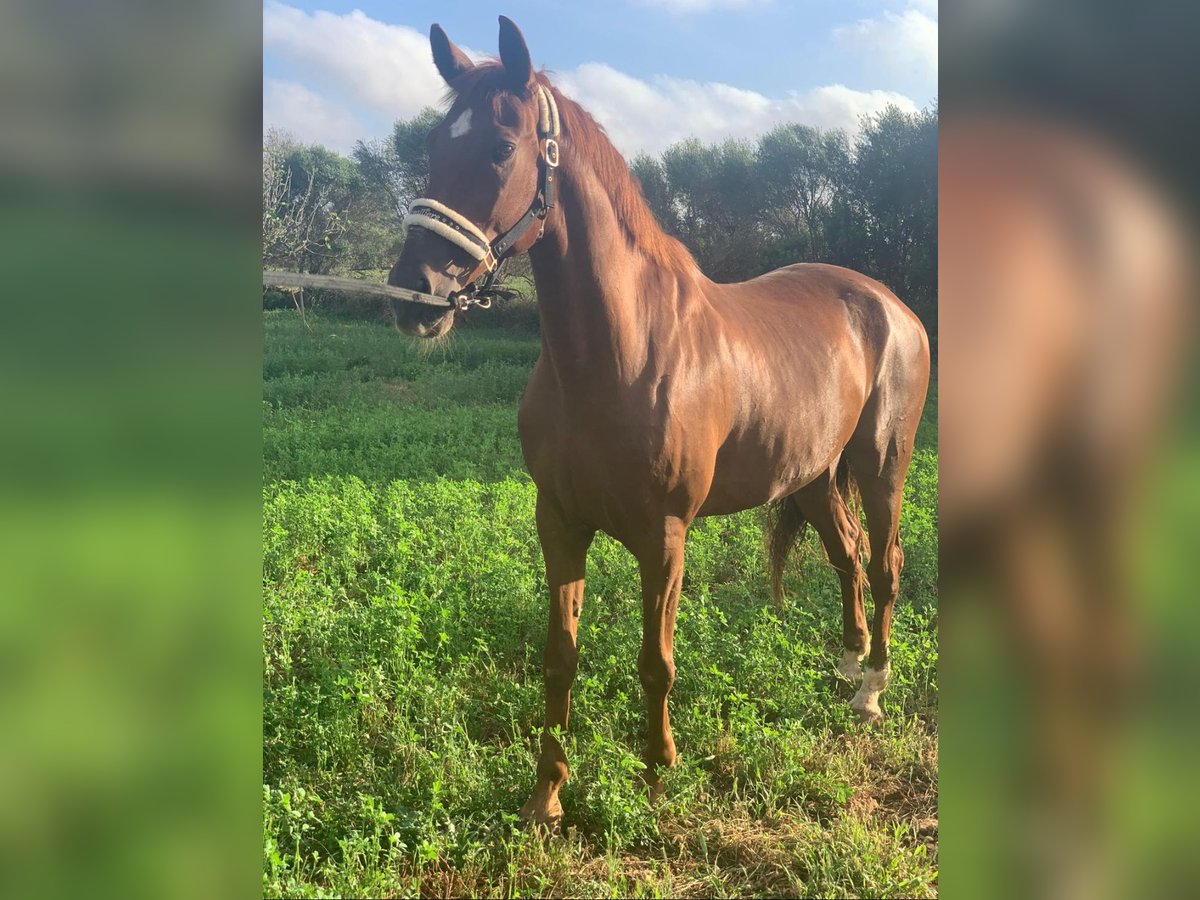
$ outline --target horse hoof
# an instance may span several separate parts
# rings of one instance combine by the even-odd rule
[[[884,717],[879,703],[879,697],[886,687],[890,671],[886,665],[881,671],[868,666],[863,676],[862,683],[851,702],[851,707],[859,716],[861,721],[865,723],[877,722]]]
[[[560,828],[563,816],[562,806],[556,796],[549,802],[536,803],[532,799],[523,806],[517,819],[522,827],[532,829],[544,829],[552,834]]]
[[[664,795],[666,790],[664,778],[658,774],[653,776],[643,779],[647,792],[649,803],[654,806]]]
[[[858,716],[860,724],[865,725],[873,725],[883,721],[883,714],[877,702],[872,706],[865,705],[860,707],[853,706],[851,707]]]

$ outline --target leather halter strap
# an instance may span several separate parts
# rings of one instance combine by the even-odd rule
[[[406,229],[413,224],[437,234],[455,244],[478,260],[483,259],[490,248],[490,244],[486,236],[469,220],[440,202],[427,198],[418,198],[411,203],[409,212],[402,221],[402,226]]]
[[[493,286],[500,264],[523,237],[536,225],[542,225],[549,211],[557,204],[556,170],[559,163],[560,120],[557,105],[551,91],[539,84],[536,90],[538,109],[538,136],[542,145],[539,157],[539,184],[537,194],[523,217],[494,241],[490,242],[476,224],[441,202],[427,198],[415,199],[402,223],[404,228],[419,227],[438,235],[466,252],[478,262],[461,281],[463,288],[451,295],[451,301],[461,309],[471,305],[490,305],[490,296],[501,294]],[[482,277],[484,283],[476,285]]]

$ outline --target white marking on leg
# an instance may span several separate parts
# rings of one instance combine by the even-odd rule
[[[453,140],[468,133],[471,127],[472,109],[468,107],[452,124],[450,130],[450,135]]]
[[[882,712],[879,703],[879,696],[886,688],[890,671],[890,663],[881,670],[877,670],[868,665],[863,675],[862,685],[851,702],[851,708],[867,719],[875,719],[882,718]]]
[[[843,653],[843,657],[836,669],[842,676],[852,682],[857,683],[862,679],[861,663],[867,654],[866,650],[859,651],[846,649]]]

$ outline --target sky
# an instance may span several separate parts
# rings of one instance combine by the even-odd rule
[[[424,0],[268,0],[264,4],[264,129],[277,128],[300,140],[349,153],[357,142],[387,137],[395,120],[410,118],[426,106],[439,106],[446,87],[432,63],[428,40],[429,25],[437,21],[473,59],[497,54],[498,14],[507,15],[522,29],[536,67],[545,66],[554,84],[592,113],[624,154],[655,153],[692,136],[706,142],[755,137],[781,122],[794,121],[826,128],[858,129],[863,117],[893,103],[910,112],[934,104],[937,94],[937,0],[605,0],[567,3],[562,0],[503,0],[499,3]]]

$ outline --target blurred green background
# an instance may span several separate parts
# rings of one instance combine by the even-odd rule
[[[259,10],[236,4],[16,3],[0,8],[0,273],[0,598],[0,894],[6,896],[215,897],[257,892],[261,804],[260,644],[261,327],[257,209]]]

